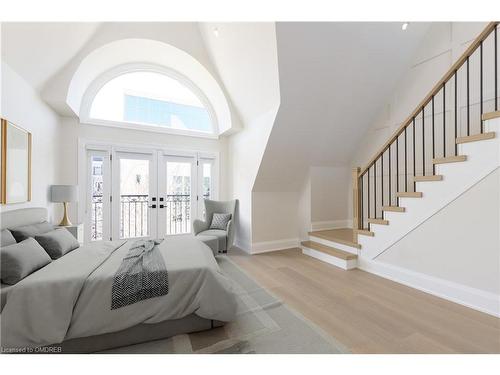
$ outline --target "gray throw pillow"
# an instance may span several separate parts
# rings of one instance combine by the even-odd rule
[[[11,285],[15,284],[27,276],[51,262],[51,259],[41,246],[33,238],[29,238],[24,241],[0,248],[0,257],[1,279],[2,283]]]
[[[10,230],[17,242],[20,242],[28,238],[48,232],[54,230],[54,226],[45,221],[41,223],[33,224],[14,228],[10,229]]]
[[[7,229],[2,229],[0,235],[0,246],[2,247],[11,245],[16,243],[16,241],[11,232]]]
[[[210,224],[210,229],[215,229],[226,230],[228,222],[231,220],[231,214],[214,213],[212,219],[211,226]]]
[[[52,259],[57,259],[69,252],[78,248],[79,247],[79,243],[73,235],[65,228],[59,228],[46,233],[35,236],[35,240],[41,245]]]

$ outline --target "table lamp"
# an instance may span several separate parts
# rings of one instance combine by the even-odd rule
[[[71,226],[72,224],[68,217],[68,213],[67,206],[69,202],[74,202],[78,200],[78,187],[75,185],[51,185],[51,201],[54,202],[64,203],[64,214],[59,226]]]

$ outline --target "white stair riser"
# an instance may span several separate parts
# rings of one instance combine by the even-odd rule
[[[357,267],[357,260],[355,259],[350,260],[346,260],[312,249],[302,246],[302,250],[303,254],[307,255],[322,261],[343,269],[345,270],[349,270]]]
[[[354,254],[359,255],[358,249],[341,243],[314,236],[315,235],[309,235],[309,240],[315,242],[331,247],[348,252]]]
[[[406,208],[405,213],[385,212],[383,217],[391,222],[388,226],[383,225],[371,224],[370,229],[376,233],[374,237],[359,236],[358,240],[362,247],[361,256],[371,260],[419,225],[477,183],[483,178],[500,166],[500,119],[486,121],[485,130],[497,132],[497,138],[458,145],[458,153],[467,156],[467,161],[463,162],[436,165],[436,173],[444,176],[443,181],[431,182],[416,182],[416,190],[423,193],[423,198],[399,198],[399,205]]]

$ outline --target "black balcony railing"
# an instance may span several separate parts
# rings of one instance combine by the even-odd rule
[[[120,196],[120,214],[121,218],[120,223],[120,238],[124,238],[143,237],[148,236],[148,209],[149,195],[135,195],[127,194]]]
[[[148,223],[149,195],[138,195],[128,194],[120,196],[120,238],[144,237],[149,236]],[[187,233],[191,232],[191,195],[187,194],[171,194],[166,196],[165,202],[156,202],[156,209],[162,210],[166,210],[166,234],[171,235]],[[103,195],[92,195],[91,240],[103,240]],[[202,197],[209,198],[209,192]]]
[[[91,214],[91,240],[93,241],[98,240],[102,240],[103,230],[103,195],[92,195]]]

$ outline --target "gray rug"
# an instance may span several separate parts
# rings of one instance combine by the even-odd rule
[[[234,281],[238,296],[238,314],[236,320],[222,327],[196,333],[179,335],[171,338],[109,350],[101,353],[147,354],[160,353],[180,354],[195,353],[244,354],[248,353],[263,354],[292,354],[349,353],[347,349],[336,340],[328,335],[317,326],[283,304],[280,300],[260,286],[226,256],[219,256],[217,260],[222,271]]]

